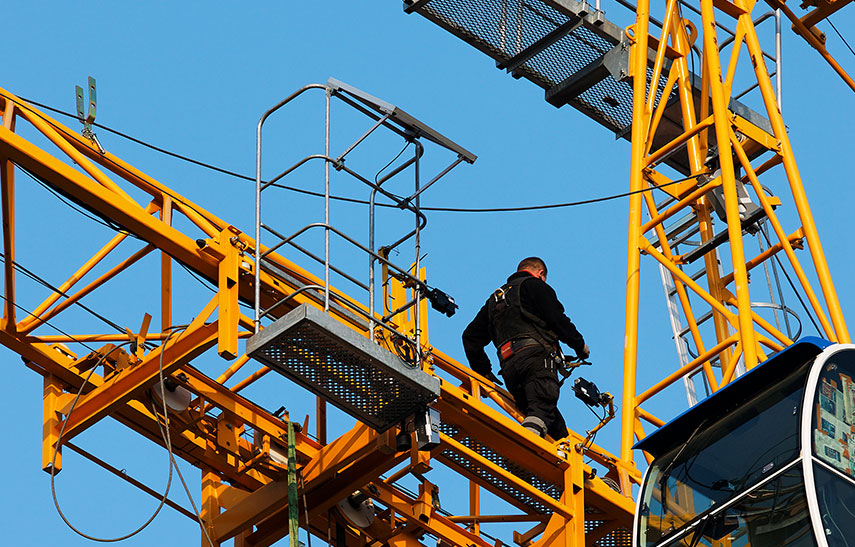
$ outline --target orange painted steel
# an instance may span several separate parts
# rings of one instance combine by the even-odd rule
[[[853,0],[835,0],[833,1],[819,2],[814,9],[800,19],[800,22],[807,28],[813,27],[818,23],[849,4]]]
[[[813,31],[816,24],[850,2],[852,0],[838,0],[830,4],[828,9],[817,8],[810,14],[800,19],[785,3],[779,0],[767,0],[770,5],[782,11],[793,24],[793,30],[814,48],[850,88],[855,92],[855,81],[825,48],[824,42],[819,39]]]
[[[679,0],[666,0],[661,35],[650,33],[650,2],[638,0],[635,24],[627,29],[633,90],[627,253],[624,366],[620,448],[617,456],[572,430],[565,440],[541,439],[522,427],[510,394],[429,345],[426,321],[422,323],[423,370],[441,378],[441,395],[433,406],[443,414],[442,444],[426,452],[397,450],[398,426],[383,434],[359,423],[335,439],[326,440],[326,403],[320,398],[314,408],[318,440],[297,434],[297,459],[308,504],[306,528],[320,537],[337,521],[332,508],[357,490],[385,508],[365,530],[345,525],[348,546],[375,542],[416,547],[427,533],[450,545],[490,545],[481,533],[492,522],[538,523],[517,536],[539,547],[581,547],[602,540],[620,542],[632,527],[632,485],[642,478],[631,445],[645,435],[642,420],[659,428],[664,422],[644,407],[672,386],[700,370],[713,392],[791,340],[752,308],[748,273],[784,252],[829,340],[850,340],[751,18],[754,1],[701,0],[702,24],[698,31],[682,14]],[[108,416],[162,446],[160,409],[151,405],[152,388],[163,374],[192,393],[188,409],[168,415],[175,454],[202,470],[202,517],[217,545],[234,538],[235,545],[271,545],[287,534],[287,484],[280,456],[294,407],[277,417],[237,393],[266,376],[270,369],[261,367],[230,389],[223,386],[249,362],[237,343],[253,324],[237,307],[254,296],[253,238],[1,89],[3,122],[0,141],[6,303],[0,343],[23,356],[27,366],[44,377],[42,463],[51,461],[62,425],[65,442]],[[120,233],[103,245],[23,320],[15,308],[15,165],[27,170],[45,183],[146,242],[111,268],[105,262],[127,238]],[[139,333],[128,327],[126,333],[43,334],[45,322],[66,316],[72,304],[117,280],[153,250],[159,252],[161,332],[147,334],[148,318]],[[639,390],[638,372],[647,365],[639,354],[641,255],[650,256],[673,280],[677,306],[699,355]],[[703,243],[709,243],[724,226],[730,271],[719,272],[719,248],[710,247],[702,257],[703,275],[696,277],[683,270],[693,258],[669,238],[666,221],[689,213]],[[749,53],[772,132],[732,112],[731,103],[742,47]],[[264,308],[307,285],[323,286],[323,280],[274,252],[266,258],[288,275],[260,272]],[[764,251],[747,261],[738,192],[743,188],[758,202],[777,239]],[[173,305],[173,259],[216,285],[216,295],[199,310],[176,310]],[[426,473],[441,464],[469,483],[468,514],[445,515]],[[758,176],[782,165],[801,225],[786,231],[774,208],[791,202],[766,197]],[[731,17],[738,30],[725,71],[715,35],[717,17]],[[137,342],[124,361],[108,362],[101,357],[116,350],[112,344],[78,357],[66,345]],[[360,317],[333,305],[329,314],[356,332],[388,345],[390,339],[370,332]],[[673,154],[686,153],[689,177],[675,186],[660,163]],[[221,357],[238,360],[215,371],[215,380],[191,364],[214,348]],[[58,158],[15,132],[18,116],[59,149]],[[661,140],[668,96],[678,97],[682,128]],[[822,295],[813,290],[795,253],[806,241]],[[404,335],[415,333],[414,313],[425,315],[424,305],[395,317],[394,328]],[[696,39],[703,44],[699,95],[688,63]],[[488,493],[519,512],[500,515],[480,514]],[[384,272],[383,299],[407,296],[408,288]],[[303,303],[324,305],[306,291],[276,309],[275,318]],[[367,306],[332,286],[330,300],[367,313]],[[410,494],[397,485],[405,475],[419,479],[419,494]],[[722,192],[724,204],[721,223],[713,216],[713,193]],[[99,268],[107,271],[70,296],[68,292]],[[659,188],[674,199],[660,207],[649,190]],[[179,312],[196,318],[185,328],[173,324]],[[150,196],[148,204],[131,199],[129,189]],[[712,143],[718,148],[717,167],[707,162]],[[594,473],[593,464],[604,470],[608,483]],[[705,310],[712,316],[713,328],[703,324]],[[71,393],[82,392],[72,411]],[[176,228],[188,224],[201,234]]]
[[[713,11],[713,0],[700,0],[704,29],[702,28],[705,64],[711,75],[710,84],[716,142],[718,147],[724,197],[734,279],[736,291],[739,329],[740,338],[745,352],[745,367],[751,370],[758,362],[755,350],[755,336],[750,315],[751,306],[742,237],[742,227],[740,217],[733,160],[730,148],[728,102],[722,80],[716,35],[715,17]],[[707,53],[713,51],[717,54]]]
[[[70,289],[99,263],[123,241],[128,237],[126,234],[117,234],[89,260],[74,273],[68,280],[63,283],[42,303],[37,306],[33,311],[31,317],[22,322],[21,328],[26,331],[29,325],[36,326],[39,317],[53,305]]]
[[[153,246],[147,245],[120,263],[85,287],[56,305],[53,309],[48,309],[52,303],[65,293],[62,289],[55,292],[27,318],[18,325],[20,332],[27,334],[36,328],[47,322],[97,288],[102,286],[111,279],[137,262],[154,250]],[[98,261],[93,261],[88,269],[95,266]],[[46,311],[40,312],[43,307]],[[87,269],[85,265],[81,270]]]
[[[52,379],[45,392],[45,454],[52,455],[58,429],[64,423],[63,441],[69,440],[108,415],[154,442],[162,445],[157,407],[151,407],[150,392],[162,372],[194,395],[189,408],[168,418],[176,455],[203,470],[203,518],[218,543],[227,538],[255,545],[270,545],[288,532],[278,521],[286,509],[281,493],[282,467],[272,459],[271,450],[281,444],[288,417],[275,418],[236,393],[270,371],[264,367],[230,389],[222,385],[249,361],[245,355],[212,380],[191,366],[189,362],[217,344],[227,358],[235,354],[234,340],[247,334],[238,330],[252,322],[235,308],[238,300],[251,294],[248,284],[254,264],[242,251],[253,246],[250,238],[109,153],[102,154],[68,129],[22,103],[18,108],[68,156],[64,161],[44,151],[8,128],[0,133],[0,154],[99,214],[109,218],[148,243],[72,294],[67,294],[106,262],[127,238],[120,234],[101,246],[22,322],[8,321],[0,342],[23,356],[32,369]],[[582,436],[574,433],[560,444],[536,438],[518,425],[521,418],[509,394],[429,346],[425,332],[426,367],[463,381],[460,389],[443,382],[443,395],[437,403],[453,426],[483,434],[497,453],[507,447],[508,457],[545,474],[563,496],[541,492],[526,476],[504,469],[510,462],[464,445],[465,439],[449,437],[445,445],[417,465],[430,467],[462,457],[513,485],[513,495],[480,477],[472,477],[473,489],[486,490],[518,507],[520,513],[502,519],[522,522],[546,520],[514,496],[541,502],[556,512],[540,543],[583,541],[585,508],[597,515],[609,515],[610,523],[597,529],[604,538],[619,528],[628,533],[632,504],[629,484],[640,480],[639,471],[593,443],[583,453],[605,467],[615,482],[625,485],[626,495],[615,492],[582,463]],[[375,499],[399,511],[408,503],[426,507],[426,497],[409,501],[403,491],[378,479],[409,454],[396,452],[389,439],[359,425],[353,432],[321,444],[301,434],[296,448],[310,503],[310,525],[316,532],[328,525],[326,509],[356,490],[376,485]],[[63,318],[74,302],[120,280],[119,274],[133,268],[151,250],[160,250],[161,333],[129,333],[41,334],[45,322]],[[217,280],[218,292],[195,316],[190,326],[177,328],[172,325],[172,266],[175,258],[209,280]],[[463,523],[429,510],[427,519],[387,520],[381,537],[412,544],[426,531],[455,544],[483,542]],[[129,338],[138,341],[137,354],[128,355],[129,366],[112,365],[93,372],[100,350],[80,358],[55,344],[127,342]],[[268,304],[298,288],[263,271],[262,279]],[[319,279],[274,253],[269,259],[302,283],[319,284]],[[125,181],[151,195],[151,201],[141,206],[128,199],[115,181]],[[204,243],[176,228],[175,215],[182,215],[205,234]],[[253,440],[223,434],[225,424],[236,431],[252,430]],[[348,316],[332,312],[338,320],[364,334],[364,328]],[[469,516],[478,522],[475,529],[496,519],[479,515],[477,503]],[[81,388],[83,393],[72,410],[68,396]],[[92,163],[83,173],[69,165],[81,161]],[[312,298],[302,294],[280,312]],[[402,319],[401,331],[412,332],[412,319]],[[13,225],[4,231],[14,251]],[[504,413],[481,402],[482,397],[497,403]],[[331,287],[334,299],[349,300],[345,294]],[[141,342],[155,343],[154,349],[142,347]]]
[[[2,191],[2,208],[4,263],[4,290],[5,299],[2,329],[14,329],[16,321],[15,300],[15,277],[14,270],[15,248],[14,243],[15,239],[14,228],[15,223],[14,208],[15,199],[14,184],[15,180],[13,164],[5,157],[0,157],[0,191]],[[15,122],[15,106],[7,101],[3,116],[3,128],[14,132]]]
[[[630,70],[633,86],[633,116],[629,191],[658,187],[673,199],[660,209],[651,193],[631,195],[629,207],[623,408],[622,415],[621,461],[632,462],[632,444],[645,434],[637,426],[636,417],[650,415],[640,406],[665,395],[666,388],[702,372],[708,390],[717,390],[766,357],[767,350],[778,351],[793,341],[753,308],[748,273],[761,265],[767,265],[783,252],[822,327],[824,337],[834,341],[850,339],[775,95],[751,15],[756,3],[700,0],[700,28],[682,16],[680,3],[663,2],[662,31],[658,38],[649,34],[649,2],[637,2],[636,22],[625,33],[631,43]],[[640,276],[642,254],[652,257],[672,277],[677,311],[697,357],[666,372],[650,386],[637,390],[636,378],[645,363],[639,356]],[[744,188],[753,192],[748,197],[762,209],[762,221],[772,226],[771,244],[756,256],[747,260],[743,240],[748,237],[738,194]],[[699,257],[677,238],[669,239],[665,222],[683,215],[707,246],[700,275],[691,276],[683,269]],[[765,130],[732,109],[733,92],[738,84],[758,88],[768,125]],[[658,149],[651,146],[661,131],[665,97],[676,96],[680,102],[682,131],[673,131]],[[782,164],[788,182],[789,198],[768,196],[757,177]],[[675,153],[687,155],[690,179],[675,187],[658,164]],[[695,38],[702,45],[700,89],[696,90],[686,64]],[[806,242],[822,295],[817,294],[795,252]],[[720,52],[716,26],[726,19],[735,22],[736,31],[729,49]],[[785,229],[774,208],[794,205],[801,225]],[[714,191],[722,197],[721,223],[713,213]],[[753,63],[741,71],[739,61],[746,50]],[[723,243],[710,243],[724,227],[727,235]],[[713,328],[701,325],[700,317],[712,317]],[[650,220],[642,221],[642,207],[646,208]],[[737,168],[743,168],[745,176],[737,176]],[[730,257],[720,266],[721,255]],[[672,60],[666,71],[664,58]]]
[[[646,127],[650,115],[646,110],[646,74],[648,54],[649,0],[637,0],[636,21],[632,28],[634,40],[630,52],[630,73],[633,79],[633,115],[630,168],[630,191],[635,193],[630,196],[628,227],[628,255],[627,262],[625,328],[625,348],[622,403],[620,458],[625,464],[634,465],[632,449],[633,439],[633,430],[634,410],[637,405],[635,397],[636,387],[636,365],[638,353],[638,314],[640,287],[640,250],[638,246],[641,237],[642,209],[642,197],[638,192],[645,187],[644,171],[647,167],[644,151],[647,140]]]

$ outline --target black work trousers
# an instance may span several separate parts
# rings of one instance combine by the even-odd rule
[[[509,391],[513,397],[517,408],[526,416],[536,416],[545,422],[549,436],[557,440],[567,436],[567,427],[564,419],[557,407],[560,390],[556,369],[546,367],[545,363],[551,352],[541,347],[535,346],[520,350],[502,363],[500,372]]]

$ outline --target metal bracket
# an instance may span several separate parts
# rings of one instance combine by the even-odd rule
[[[621,82],[629,79],[629,47],[627,41],[623,41],[569,77],[546,91],[546,101],[556,107],[560,107],[577,97],[610,75],[617,81]]]
[[[88,90],[89,98],[88,111],[84,118],[84,96],[83,89],[79,86],[75,86],[76,92],[76,104],[78,120],[85,126],[80,134],[94,143],[98,147],[100,154],[105,154],[105,152],[92,128],[96,115],[96,106],[97,102],[96,87],[96,81],[92,76],[88,76]]]

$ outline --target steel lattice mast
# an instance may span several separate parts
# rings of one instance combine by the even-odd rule
[[[643,403],[680,379],[700,370],[713,391],[732,381],[740,364],[749,370],[772,353],[792,344],[791,340],[757,311],[749,284],[749,271],[784,254],[821,325],[822,335],[832,341],[849,342],[849,336],[783,120],[753,19],[758,11],[756,2],[701,1],[701,27],[684,18],[680,1],[668,1],[660,35],[652,36],[648,1],[639,1],[636,24],[628,30],[632,45],[633,108],[631,190],[659,187],[672,197],[665,206],[658,206],[649,191],[630,197],[628,240],[626,337],[621,456],[631,462],[633,440],[644,437],[642,418],[657,427],[663,423],[642,408]],[[672,278],[698,357],[640,392],[635,380],[638,367],[638,327],[641,254],[647,254],[667,269]],[[747,53],[765,110],[761,122],[746,117],[732,106],[741,53]],[[800,225],[787,229],[775,209],[783,200],[770,194],[758,177],[783,170],[786,184],[792,199],[783,201],[784,207],[794,207]],[[657,94],[678,100],[682,114],[682,132],[661,146],[653,145],[667,101],[655,99]],[[700,235],[700,245],[682,254],[675,249],[675,237],[665,232],[668,220],[689,214]],[[658,170],[661,161],[674,152],[688,156],[689,179],[677,184]],[[770,248],[756,256],[748,256],[743,240],[765,222],[772,228]],[[702,47],[702,78],[699,90],[688,76],[688,59],[695,42]],[[723,51],[718,26],[724,20],[735,23],[736,36]],[[686,273],[685,265],[703,257],[703,279]],[[726,234],[717,233],[713,223],[717,199]],[[711,313],[715,329],[699,327],[706,312]],[[806,243],[809,253],[802,262],[795,252]],[[730,272],[720,273],[718,261],[730,264]],[[651,77],[648,51],[655,51]],[[821,290],[817,293],[810,279],[813,274]],[[801,262],[814,263],[812,271]]]

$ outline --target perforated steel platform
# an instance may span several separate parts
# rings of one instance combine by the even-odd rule
[[[461,453],[447,449],[439,454],[439,458],[449,463],[477,476],[514,499],[522,505],[530,508],[539,513],[548,514],[552,512],[551,508],[530,494],[514,486],[501,477],[480,466],[476,461]],[[553,499],[560,500],[563,488],[532,471],[500,454],[480,441],[468,435],[458,441],[466,447],[527,483]],[[443,424],[440,429],[447,434],[458,434],[460,430],[453,426],[447,427]]]
[[[327,314],[307,304],[303,304],[247,340],[247,354],[323,398],[352,416],[379,431],[385,431],[429,404],[440,395],[440,380],[418,369],[411,368],[398,357],[338,322]]]
[[[593,542],[593,547],[631,547],[632,543],[632,535],[630,529],[621,528],[617,528],[612,530],[606,535]],[[598,527],[602,525],[609,526],[609,520],[591,520],[590,516],[586,514],[585,527],[586,536],[596,531]]]
[[[544,89],[547,101],[557,107],[569,104],[612,131],[619,137],[629,140],[631,132],[633,91],[631,79],[627,79],[629,47],[622,41],[623,31],[586,3],[573,0],[404,0],[405,11],[420,14],[493,58],[498,68],[506,70],[517,78],[526,78]],[[675,93],[671,93],[653,145],[653,150],[664,145],[683,132],[682,113]],[[771,132],[771,126],[767,120],[736,101],[732,101],[729,108],[767,132]],[[683,147],[663,161],[684,175],[690,173],[688,155]],[[656,84],[658,104],[667,81],[667,70]],[[695,76],[695,87],[700,87],[701,78]],[[648,86],[652,76],[652,68],[648,68]]]

